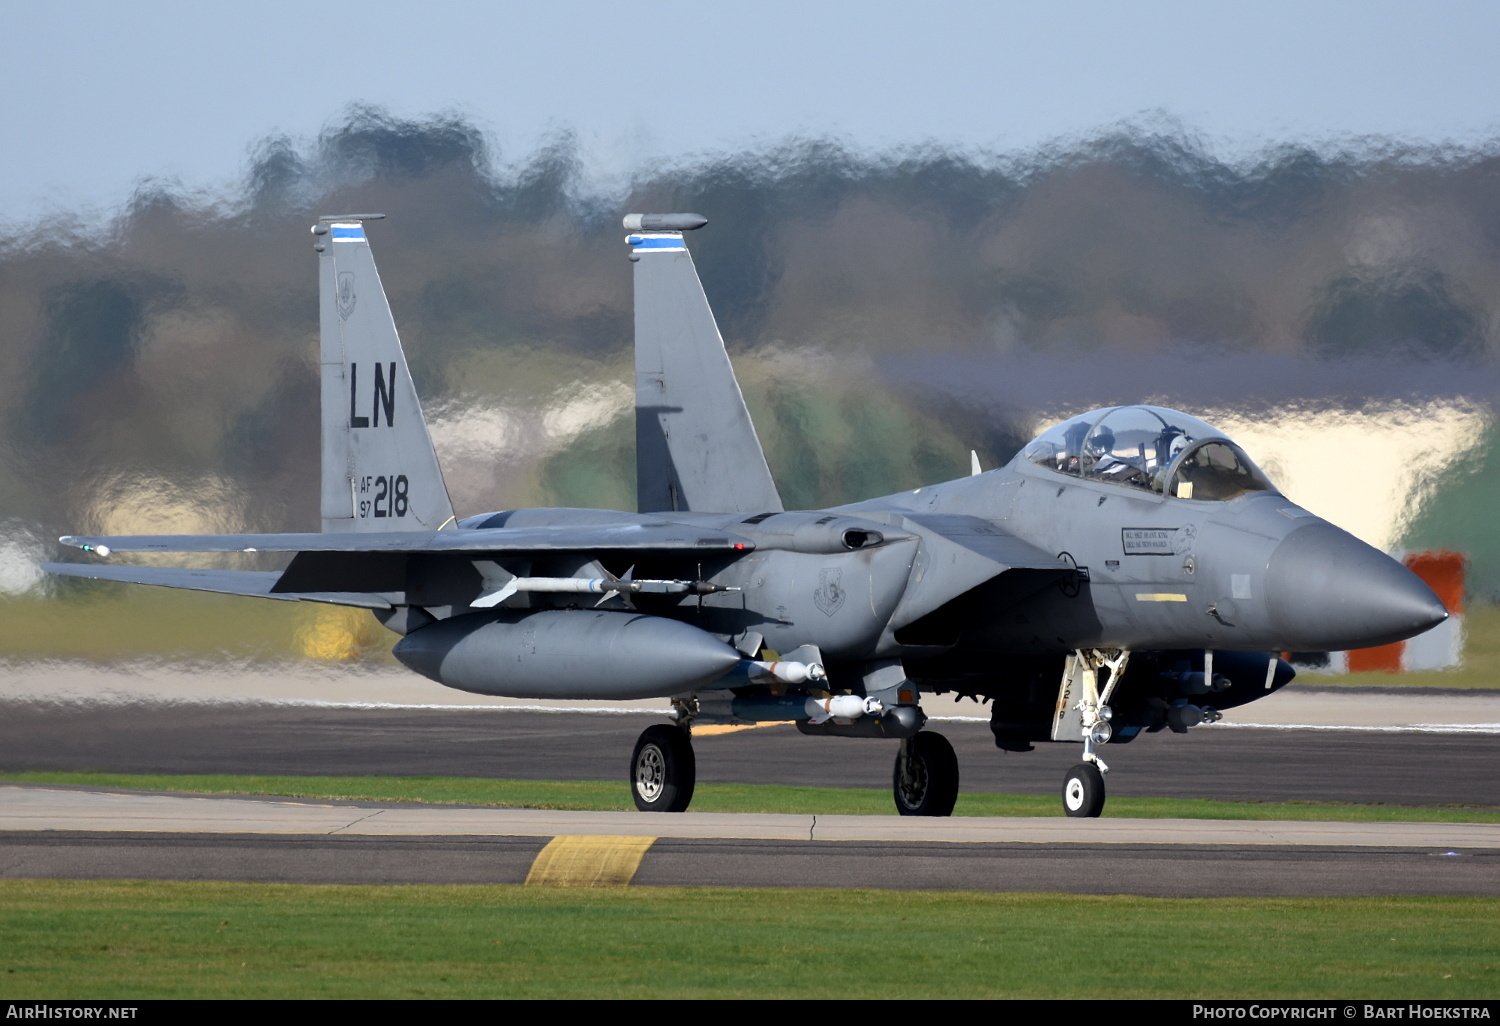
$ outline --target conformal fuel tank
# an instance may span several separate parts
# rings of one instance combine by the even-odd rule
[[[690,691],[727,673],[742,658],[735,649],[696,627],[660,617],[616,611],[546,610],[531,612],[471,614],[444,620],[413,632],[397,643],[392,652],[405,666],[443,685],[470,692],[515,697],[554,697],[616,699],[663,697]]]

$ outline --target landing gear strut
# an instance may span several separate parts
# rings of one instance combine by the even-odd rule
[[[645,812],[685,812],[692,800],[696,779],[696,762],[690,738],[686,731],[676,726],[657,724],[645,729],[636,743],[631,760],[630,777],[635,804],[638,810]]]
[[[1108,703],[1128,664],[1129,650],[1104,650],[1088,649],[1077,651],[1068,657],[1053,719],[1052,738],[1059,741],[1081,737],[1083,744],[1083,761],[1068,772],[1062,790],[1065,811],[1069,817],[1097,818],[1101,815],[1106,795],[1104,776],[1109,767],[1095,753],[1095,747],[1109,742],[1114,733],[1110,723],[1112,714]],[[1107,682],[1101,690],[1098,675],[1101,670],[1107,671]]]
[[[959,792],[959,775],[957,759],[951,744],[940,734],[925,730],[902,742],[893,767],[893,791],[898,814],[905,816],[950,816]]]

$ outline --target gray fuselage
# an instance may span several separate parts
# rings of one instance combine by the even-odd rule
[[[1226,501],[1183,500],[1061,474],[1018,457],[1002,469],[829,510],[750,515],[683,512],[644,514],[591,510],[527,510],[469,518],[463,526],[522,527],[532,523],[670,522],[749,538],[754,550],[687,564],[682,557],[633,559],[643,576],[695,576],[735,590],[700,596],[641,596],[639,611],[680,620],[727,639],[756,630],[775,651],[816,644],[831,665],[875,659],[920,659],[944,653],[975,658],[1060,654],[1087,648],[1149,650],[1330,651],[1383,644],[1411,636],[1447,616],[1431,589],[1401,564],[1272,491],[1251,492]],[[555,608],[560,600],[542,597],[519,604]]]

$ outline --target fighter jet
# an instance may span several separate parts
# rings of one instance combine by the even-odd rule
[[[692,729],[705,723],[793,722],[805,735],[897,741],[892,784],[900,815],[950,815],[960,788],[953,747],[927,725],[922,696],[951,693],[988,703],[997,747],[1028,752],[1038,743],[1077,743],[1082,757],[1063,779],[1062,801],[1069,816],[1098,817],[1105,803],[1103,751],[1148,732],[1182,732],[1284,687],[1294,674],[1279,652],[1353,649],[1400,641],[1438,624],[1448,615],[1433,591],[1399,563],[1287,499],[1234,441],[1196,417],[1147,404],[1091,410],[1046,430],[1004,466],[942,483],[829,509],[785,510],[684,238],[708,222],[696,214],[629,214],[623,223],[634,280],[638,507],[635,512],[572,508],[518,509],[456,518],[365,233],[373,215],[324,217],[312,229],[320,270],[322,416],[320,533],[62,538],[87,553],[267,551],[293,553],[282,573],[49,563],[55,574],[366,608],[398,636],[393,654],[409,668],[447,687],[496,696],[565,699],[670,699],[669,721],[647,727],[631,752],[627,781],[641,811],[687,810],[696,782]]]

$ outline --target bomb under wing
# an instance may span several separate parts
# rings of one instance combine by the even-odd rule
[[[1412,637],[1447,616],[1436,596],[1406,568],[1285,498],[1240,447],[1209,424],[1177,411],[1142,404],[1089,411],[1045,431],[1004,467],[931,485],[830,510],[785,510],[684,239],[707,222],[697,214],[631,214],[624,223],[635,298],[637,510],[523,509],[455,518],[360,216],[325,218],[313,227],[320,277],[322,408],[321,532],[279,535],[67,537],[62,540],[100,558],[142,551],[295,553],[281,574],[90,564],[48,564],[58,574],[365,608],[399,636],[394,653],[406,666],[448,687],[531,699],[670,699],[669,723],[649,727],[630,754],[628,780],[639,809],[682,811],[694,790],[693,726],[711,722],[795,722],[805,734],[896,740],[892,796],[901,815],[947,815],[959,794],[958,764],[950,744],[926,726],[922,695],[954,692],[987,702],[997,747],[1025,752],[1044,742],[1080,744],[1082,757],[1062,781],[1067,813],[1097,817],[1104,804],[1105,749],[1148,732],[1183,732],[1231,707],[1271,696],[1293,677],[1279,651],[1359,648]]]

